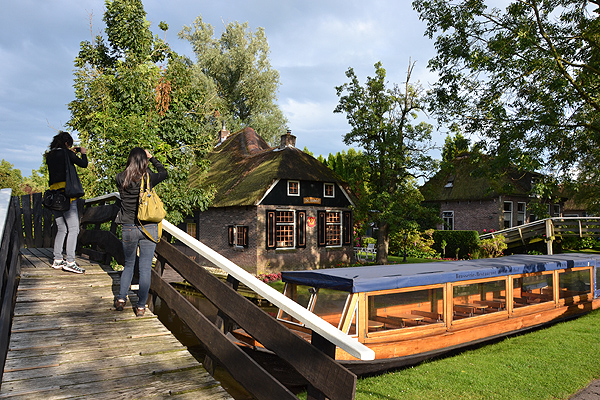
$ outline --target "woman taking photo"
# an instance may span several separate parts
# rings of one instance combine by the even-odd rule
[[[158,238],[158,223],[143,223],[143,229],[137,217],[141,182],[144,175],[149,174],[150,187],[154,187],[163,180],[167,178],[167,172],[163,165],[146,150],[136,146],[130,151],[126,166],[124,171],[116,175],[115,179],[121,197],[121,206],[115,222],[122,224],[122,241],[125,259],[124,269],[121,275],[119,295],[115,299],[114,306],[117,311],[123,311],[134,272],[137,252],[139,248],[139,280],[138,301],[135,310],[137,316],[143,316],[150,286],[152,262],[156,245],[155,241],[148,237],[148,234],[154,238]],[[148,167],[150,161],[158,172],[154,173]]]
[[[55,238],[53,251],[54,255],[54,261],[52,265],[53,269],[62,269],[71,272],[81,274],[86,271],[75,263],[75,253],[77,238],[79,231],[79,222],[76,198],[70,198],[70,208],[66,211],[52,211],[54,216],[57,227],[57,233]],[[72,148],[73,144],[73,138],[68,132],[60,131],[53,139],[50,145],[50,149],[45,155],[45,160],[48,167],[49,177],[49,189],[54,190],[64,190],[66,182],[66,169],[72,167],[66,163],[86,168],[88,164],[86,148],[82,147]],[[66,240],[66,262],[63,258],[63,248]],[[81,157],[76,156],[76,152],[81,152]]]

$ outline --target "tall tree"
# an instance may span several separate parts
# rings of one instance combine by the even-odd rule
[[[539,170],[567,181],[576,176],[582,189],[595,189],[600,175],[598,160],[600,156],[600,29],[598,9],[600,2],[592,0],[535,0],[527,1],[513,0],[503,9],[487,7],[485,0],[467,0],[450,2],[443,0],[414,0],[413,6],[427,23],[426,35],[435,40],[437,54],[429,63],[430,69],[439,75],[439,81],[434,86],[431,99],[432,108],[443,123],[455,121],[468,133],[480,134],[488,146],[487,153],[497,156],[494,161],[506,165],[511,161],[527,170]],[[594,196],[595,206],[600,210],[599,196]]]
[[[23,182],[23,178],[19,169],[15,169],[13,164],[3,159],[0,162],[0,189],[7,188],[12,189],[12,196],[19,196],[25,193],[22,188]]]
[[[431,138],[432,126],[424,122],[413,124],[422,108],[422,87],[409,82],[414,64],[409,65],[406,81],[403,88],[397,85],[387,86],[385,70],[379,61],[375,66],[376,77],[368,77],[363,87],[351,67],[345,74],[351,81],[335,88],[340,101],[333,112],[346,113],[347,119],[352,128],[344,137],[344,141],[347,145],[356,144],[363,150],[361,159],[364,163],[367,178],[365,182],[368,193],[365,197],[363,207],[371,213],[370,217],[379,224],[377,262],[382,263],[387,262],[390,229],[410,229],[416,226],[414,218],[419,212],[422,197],[416,185],[416,178],[427,171],[433,171],[434,162],[428,154],[431,147]]]
[[[224,121],[231,131],[250,126],[258,132],[262,137],[273,145],[285,131],[287,121],[276,102],[279,85],[279,74],[271,65],[268,57],[270,52],[268,42],[263,28],[259,28],[253,33],[248,27],[248,23],[234,22],[227,24],[219,39],[214,37],[213,26],[204,22],[199,15],[192,26],[185,26],[179,34],[180,38],[188,40],[193,47],[197,60],[195,67],[196,74],[208,78],[214,86],[218,103],[218,114],[216,119]],[[218,125],[213,132],[222,126]]]
[[[75,99],[68,105],[72,115],[68,125],[78,132],[83,145],[89,148],[90,166],[82,172],[86,193],[91,196],[103,194],[116,190],[113,176],[124,168],[129,150],[136,145],[149,149],[168,169],[169,179],[157,188],[168,208],[170,221],[176,222],[193,209],[206,207],[211,195],[210,190],[189,187],[187,180],[189,169],[194,165],[202,165],[202,156],[211,148],[212,136],[200,134],[214,112],[209,97],[210,83],[193,74],[190,61],[174,52],[166,42],[152,35],[141,0],[106,0],[104,18],[106,39],[99,34],[93,42],[83,41],[75,61],[76,70],[74,79]],[[165,32],[169,27],[161,21],[159,28]]]

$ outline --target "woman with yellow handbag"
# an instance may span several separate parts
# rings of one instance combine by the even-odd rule
[[[122,224],[122,241],[125,259],[124,269],[121,275],[119,295],[115,299],[114,306],[117,311],[122,311],[126,303],[127,297],[133,276],[137,253],[139,248],[139,281],[138,300],[135,310],[137,316],[143,316],[150,286],[152,262],[158,236],[158,222],[138,220],[138,211],[140,207],[140,200],[146,198],[148,194],[156,196],[153,189],[157,184],[167,178],[167,171],[161,163],[146,150],[136,146],[130,151],[126,166],[124,171],[116,175],[115,179],[121,197],[121,206],[116,218],[116,222]],[[154,172],[149,169],[150,162],[158,172]]]

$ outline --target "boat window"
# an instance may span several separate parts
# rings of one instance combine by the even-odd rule
[[[368,320],[370,332],[383,330],[396,329],[427,324],[443,322],[443,289],[440,287],[436,288],[383,294],[368,296]]]
[[[470,317],[502,311],[506,310],[506,280],[502,279],[476,283],[457,285],[453,285],[453,319],[457,320]]]
[[[298,285],[286,285],[285,295],[336,327],[338,327],[344,307],[349,296],[348,292],[329,289],[317,289],[313,287]],[[298,323],[298,321],[290,315],[280,310],[278,319],[290,322]]]
[[[513,295],[514,307],[521,307],[529,304],[533,304],[553,301],[553,277],[551,273],[520,277],[513,279]]]
[[[584,270],[572,271],[567,271],[559,273],[559,298],[565,298],[586,294],[591,291],[590,278],[590,273],[588,269]]]
[[[295,301],[295,302],[308,309],[312,306],[313,301],[313,296],[315,296],[318,291],[314,288],[307,286],[290,284],[286,284],[284,291],[284,294],[289,298]],[[296,319],[282,310],[280,310],[278,314],[278,319],[283,320],[290,322],[299,323]]]

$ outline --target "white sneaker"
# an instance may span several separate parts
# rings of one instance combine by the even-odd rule
[[[63,270],[79,274],[83,274],[85,271],[85,269],[81,268],[74,262],[66,262],[62,267]]]
[[[54,260],[53,264],[50,266],[55,269],[60,269],[66,264],[64,260],[60,259],[61,260]]]

